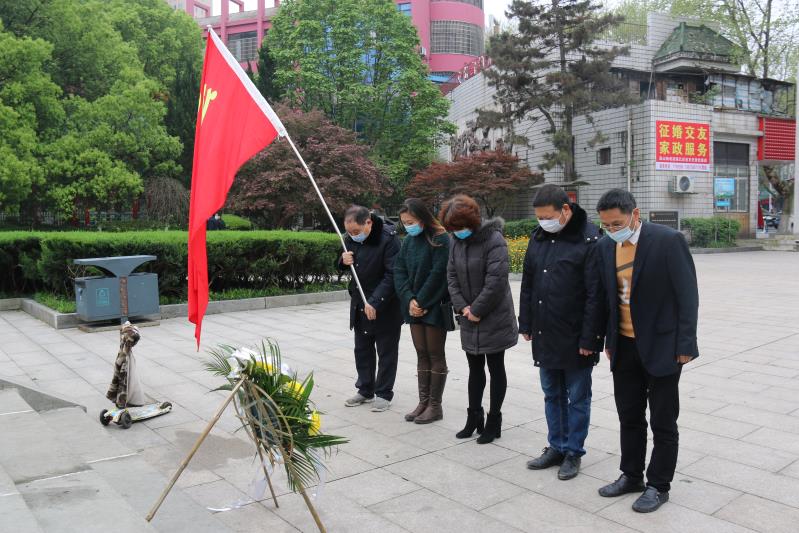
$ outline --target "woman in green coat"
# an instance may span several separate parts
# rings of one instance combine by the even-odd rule
[[[441,403],[448,370],[445,355],[445,344],[448,329],[453,328],[451,307],[447,287],[447,267],[450,239],[445,230],[422,201],[417,199],[407,199],[399,211],[401,221],[407,233],[394,265],[394,280],[405,322],[409,324],[414,345],[417,352],[417,373],[420,404],[413,411],[405,415],[405,419],[419,424],[426,424],[444,418]]]

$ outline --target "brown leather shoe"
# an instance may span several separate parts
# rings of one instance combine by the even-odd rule
[[[417,373],[419,396],[420,401],[415,409],[405,415],[405,421],[412,422],[428,408],[430,397],[430,388],[431,372],[430,370],[418,369]]]
[[[447,373],[431,372],[430,385],[430,400],[427,409],[420,415],[415,418],[414,422],[417,424],[428,424],[443,419],[442,399]]]

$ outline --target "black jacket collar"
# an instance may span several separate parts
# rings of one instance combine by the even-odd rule
[[[545,231],[539,226],[535,231],[533,236],[535,240],[541,241],[546,239],[550,239],[554,238],[561,239],[571,242],[578,242],[584,240],[584,230],[587,219],[587,214],[577,203],[570,203],[573,214],[569,221],[561,231],[554,235]]]
[[[385,224],[382,218],[374,214],[371,214],[370,217],[372,221],[372,227],[371,231],[369,235],[366,239],[363,244],[365,245],[374,246],[380,243]]]

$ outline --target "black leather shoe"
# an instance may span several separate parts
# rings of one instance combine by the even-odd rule
[[[558,474],[558,478],[561,480],[569,480],[574,478],[578,475],[581,463],[581,458],[576,456],[566,456],[561,465]]]
[[[545,447],[543,451],[542,455],[527,462],[527,469],[536,470],[546,469],[557,465],[561,465],[564,459],[564,455],[559,451],[551,447]]]
[[[643,492],[646,488],[642,480],[636,480],[623,473],[618,479],[618,480],[599,489],[599,495],[605,497],[617,497],[628,493],[639,492]]]
[[[648,486],[643,494],[633,503],[632,508],[635,511],[641,513],[648,513],[656,511],[660,506],[669,500],[669,492],[659,492],[655,487]]]

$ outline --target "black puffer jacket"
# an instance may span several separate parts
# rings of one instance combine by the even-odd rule
[[[533,233],[525,257],[520,299],[519,331],[533,337],[533,356],[536,366],[552,369],[569,369],[597,364],[599,355],[583,356],[579,354],[579,347],[601,352],[604,333],[602,326],[602,297],[600,276],[596,260],[596,243],[600,236],[599,229],[588,220],[586,212],[576,204],[570,204],[574,214],[564,228],[557,234],[547,233],[540,227]]]
[[[400,248],[400,243],[393,224],[384,221],[379,217],[371,214],[372,230],[364,243],[357,243],[347,234],[344,239],[348,250],[354,252],[355,268],[368,301],[377,311],[377,320],[371,321],[365,317],[364,306],[354,279],[350,281],[348,289],[351,297],[350,316],[350,329],[358,328],[361,333],[372,335],[401,327],[402,319],[399,301],[395,293],[393,272],[395,260]],[[344,266],[339,256],[337,265],[340,270],[348,272],[351,268]]]
[[[471,306],[471,312],[482,320],[475,322],[460,318],[461,340],[463,351],[473,354],[484,354],[500,352],[512,347],[518,343],[518,328],[509,281],[509,260],[506,240],[501,232],[505,222],[500,218],[487,220],[471,237],[462,240],[455,237],[451,245],[447,273],[448,288],[454,309],[459,313],[467,306]]]

